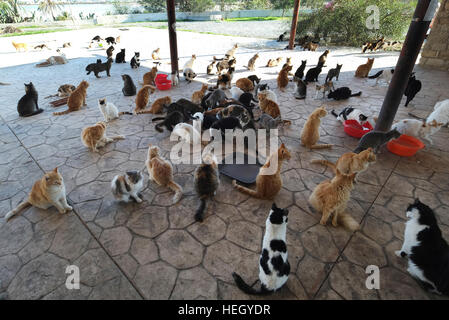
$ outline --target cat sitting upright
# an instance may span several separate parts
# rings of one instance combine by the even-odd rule
[[[279,208],[273,203],[266,222],[266,227],[262,245],[262,250],[259,261],[259,279],[261,283],[261,289],[257,290],[246,284],[242,278],[235,272],[232,275],[238,288],[247,294],[256,295],[267,295],[279,290],[287,282],[290,271],[290,265],[288,260],[288,256],[286,238],[289,210]]]
[[[368,58],[368,60],[366,64],[363,64],[358,67],[355,73],[355,77],[364,78],[368,77],[369,73],[371,70],[375,59],[373,58]]]
[[[119,118],[120,115],[127,114],[132,115],[132,113],[130,112],[119,112],[117,107],[112,103],[106,101],[106,98],[102,98],[104,99],[99,99],[98,104],[98,106],[105,119],[105,123],[113,120]]]
[[[133,58],[131,59],[130,64],[132,69],[134,69],[140,67],[140,54],[139,52],[135,52],[135,54]]]
[[[310,149],[319,149],[328,148],[332,147],[332,144],[322,144],[318,145],[317,143],[320,137],[319,130],[320,125],[321,121],[321,118],[326,116],[327,112],[324,107],[320,107],[315,109],[309,117],[306,122],[301,132],[301,141],[302,145]]]
[[[121,49],[121,51],[116,54],[116,58],[115,62],[118,63],[126,63],[125,58],[125,49]]]
[[[45,110],[39,108],[38,103],[38,94],[32,82],[28,83],[30,84],[25,84],[25,94],[19,101],[17,106],[17,110],[19,114],[19,116],[23,117],[27,117],[35,115],[40,113]]]
[[[119,201],[128,202],[133,198],[137,203],[141,203],[142,199],[140,198],[139,193],[144,189],[143,180],[143,174],[139,171],[128,171],[122,175],[117,175],[112,179],[111,184],[111,190],[115,198]]]
[[[200,200],[200,204],[197,209],[194,217],[195,221],[202,222],[204,219],[204,212],[206,208],[206,200],[215,196],[217,190],[220,184],[219,174],[217,161],[216,157],[212,154],[205,154],[203,157],[203,161],[196,169],[194,175],[194,186],[196,193]]]

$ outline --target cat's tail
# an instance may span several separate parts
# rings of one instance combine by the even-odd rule
[[[317,159],[311,161],[312,164],[319,164],[330,167],[331,168],[334,170],[335,173],[336,169],[336,165],[333,163],[327,160]]]
[[[36,63],[36,67],[46,67],[51,65],[52,64],[48,61],[44,61],[44,62],[37,64]]]
[[[0,85],[10,85],[10,83],[8,83],[0,82]]]
[[[53,112],[53,115],[57,115],[56,116],[60,115],[64,115],[70,113],[70,109],[67,109],[67,110],[60,112]]]
[[[121,135],[116,135],[118,136],[115,136],[107,137],[113,140],[113,141],[124,140],[125,138],[125,136]]]
[[[37,109],[37,110],[30,114],[24,115],[22,116],[24,117],[28,117],[42,113],[44,110],[42,109]]]
[[[204,197],[200,198],[200,204],[195,213],[195,217],[194,215],[195,221],[199,222],[203,222],[205,207],[206,209],[206,201],[207,197]]]
[[[163,129],[160,127],[164,124],[163,123],[164,122],[159,123],[155,125],[155,129],[159,132],[163,132]]]
[[[130,112],[119,112],[119,116],[122,115],[126,115],[124,114],[131,115],[134,113]]]
[[[350,97],[352,97],[361,96],[362,92],[360,90],[360,92],[353,94],[350,95]]]
[[[152,119],[152,122],[163,120],[165,120],[165,117],[156,117]]]
[[[331,111],[331,113],[334,117],[338,118],[338,114],[336,113],[334,109]]]
[[[237,286],[240,290],[247,294],[252,295],[268,295],[272,293],[273,293],[273,291],[267,290],[263,287],[262,286],[260,290],[257,290],[248,285],[237,273],[233,272],[232,275]]]
[[[257,198],[259,198],[259,195],[257,191],[247,188],[238,184],[237,184],[236,180],[233,180],[232,183],[233,186],[239,191],[243,193],[251,196]]]
[[[31,203],[27,201],[23,201],[15,208],[7,213],[4,218],[5,218],[6,222],[7,221],[14,216],[30,206],[31,206]]]
[[[173,197],[173,204],[174,204],[180,201],[181,197],[182,197],[183,191],[182,187],[180,185],[173,181],[170,181],[167,185],[168,189],[169,188],[176,193],[175,194]]]
[[[355,231],[359,229],[360,227],[359,223],[355,220],[352,216],[345,212],[338,214],[338,223],[345,227],[347,229],[351,231]]]
[[[368,76],[369,79],[373,79],[378,78],[381,74],[382,76],[383,70],[380,71],[375,74],[376,75]]]
[[[309,148],[312,149],[321,149],[330,148],[334,145],[330,144],[322,144],[318,145],[313,145]]]

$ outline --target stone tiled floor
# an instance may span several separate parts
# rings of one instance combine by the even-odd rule
[[[166,62],[168,57],[166,31],[140,28],[122,31],[123,46],[130,52],[140,49],[143,57],[143,67],[132,71],[128,65],[113,65],[110,78],[97,79],[84,75],[84,66],[105,51],[86,49],[87,40],[97,33],[105,36],[118,34],[118,29],[101,29],[19,38],[33,44],[44,41],[60,43],[69,38],[75,44],[67,53],[71,59],[68,65],[37,69],[32,65],[49,54],[44,52],[13,53],[9,38],[0,38],[1,58],[0,81],[12,84],[0,87],[2,100],[0,130],[0,217],[20,202],[43,172],[58,166],[64,177],[69,199],[74,205],[74,211],[62,216],[54,209],[46,211],[30,208],[0,228],[0,297],[10,299],[249,299],[233,285],[231,274],[235,270],[251,283],[257,281],[258,259],[265,221],[272,202],[253,199],[234,190],[225,176],[203,223],[195,223],[192,216],[198,202],[192,187],[194,165],[176,165],[175,180],[183,186],[185,193],[179,204],[170,206],[172,193],[149,182],[143,192],[144,203],[116,204],[109,190],[110,179],[115,175],[129,169],[143,169],[149,143],[159,145],[167,156],[172,145],[167,132],[158,133],[151,122],[151,115],[124,116],[110,124],[108,132],[126,135],[126,139],[109,145],[97,154],[89,152],[80,141],[80,129],[103,118],[97,107],[97,99],[105,96],[123,111],[132,109],[134,99],[121,96],[121,73],[129,73],[137,82],[152,64],[148,58],[152,49],[160,45]],[[309,151],[300,146],[299,137],[301,128],[310,112],[319,105],[339,109],[348,105],[357,106],[373,116],[377,115],[386,91],[386,86],[374,87],[374,80],[353,79],[353,71],[367,58],[356,49],[344,48],[332,51],[321,79],[337,62],[344,64],[338,87],[348,86],[355,91],[363,91],[362,97],[340,102],[314,100],[314,87],[309,84],[309,96],[304,102],[292,98],[293,84],[284,94],[276,89],[284,118],[292,120],[292,126],[281,130],[281,139],[292,152],[292,159],[282,167],[284,187],[276,199],[276,204],[290,209],[287,241],[292,271],[286,287],[269,299],[434,299],[439,298],[424,291],[406,272],[406,263],[394,255],[403,238],[406,207],[416,196],[435,209],[444,235],[449,239],[449,132],[446,127],[434,136],[434,144],[410,158],[400,158],[383,149],[376,164],[361,176],[352,194],[348,209],[363,227],[355,235],[339,228],[320,226],[318,215],[310,210],[306,199],[316,185],[332,175],[330,171],[310,163],[310,159],[325,158],[335,161],[342,153],[353,150],[357,143],[356,139],[346,136],[341,125],[330,115],[323,120],[320,141],[336,145],[332,149]],[[250,74],[242,67],[258,48],[261,55],[258,65],[264,65],[269,57],[292,56],[296,68],[302,59],[308,59],[308,66],[313,66],[322,52],[279,51],[268,41],[179,32],[181,67],[189,54],[198,53],[195,69],[200,73],[198,81],[188,85],[182,81],[179,87],[168,92],[172,99],[188,97],[205,82],[213,83],[216,78],[204,75],[205,67],[212,55],[223,54],[235,41],[240,43],[236,79]],[[449,98],[447,90],[448,74],[416,67],[417,78],[423,81],[423,88],[408,109],[401,106],[396,119],[406,118],[409,111],[426,116],[437,101]],[[63,82],[76,84],[83,79],[89,79],[88,106],[86,110],[59,117],[51,116],[52,108],[44,97],[53,93]],[[39,115],[22,119],[17,116],[16,105],[23,92],[23,83],[32,80],[40,94],[39,104],[47,111]],[[365,288],[365,268],[369,265],[380,266],[381,289],[372,291]],[[80,266],[81,290],[67,290],[65,268],[71,264]],[[375,69],[396,65],[397,53],[376,53]],[[255,72],[274,88],[277,69],[260,68]],[[164,63],[160,68],[167,72],[171,67]],[[157,92],[153,98],[164,96],[167,92]],[[148,43],[141,44],[143,37]]]

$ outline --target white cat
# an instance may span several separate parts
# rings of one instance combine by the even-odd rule
[[[143,176],[140,171],[128,171],[123,175],[116,175],[113,179],[111,183],[111,190],[116,199],[119,201],[129,202],[132,199],[141,204],[142,200],[139,196],[139,194],[143,189]]]
[[[412,136],[423,139],[427,141],[432,145],[433,143],[430,137],[432,134],[439,130],[434,130],[441,127],[442,123],[437,123],[434,119],[431,123],[426,123],[420,120],[412,119],[404,119],[392,125],[391,129],[395,129],[402,134]]]
[[[182,141],[186,143],[195,144],[200,144],[201,142],[201,135],[197,129],[193,126],[189,124],[185,123],[178,123],[174,128],[171,135],[175,135],[180,137]],[[200,122],[199,128],[201,128],[201,124]],[[195,121],[194,124],[195,126]]]
[[[185,71],[187,69],[192,69],[193,67],[193,65],[196,59],[196,55],[194,53],[191,58],[192,59],[190,59],[184,64],[183,71]]]
[[[449,99],[437,102],[434,108],[434,110],[428,117],[426,121],[426,123],[430,123],[434,120],[439,123],[443,125],[448,125],[449,123]],[[433,130],[435,131],[431,133],[433,134],[438,131],[441,127]]]
[[[119,118],[120,115],[127,114],[133,114],[130,112],[119,112],[117,107],[112,103],[106,101],[106,98],[102,98],[104,99],[99,99],[98,104],[100,110],[103,115],[106,122],[112,121],[113,120]]]
[[[226,57],[226,58],[230,59],[233,58],[238,47],[238,44],[235,44],[232,48],[227,51],[225,55]]]
[[[233,99],[238,101],[240,97],[244,92],[244,91],[239,88],[235,86],[230,89],[230,92]]]
[[[382,72],[376,79],[375,85],[378,85],[378,83],[380,80],[385,81],[385,83],[389,84],[390,83],[394,73],[394,69],[384,69],[386,70],[382,70]]]

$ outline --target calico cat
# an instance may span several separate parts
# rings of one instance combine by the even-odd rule
[[[294,80],[297,79],[302,79],[304,76],[304,71],[306,66],[307,60],[302,60],[301,63],[300,67],[298,67],[294,75]]]
[[[318,185],[316,187],[308,199],[310,205],[317,211],[322,212],[322,217],[319,224],[326,225],[329,218],[333,213],[332,224],[335,228],[340,224],[351,231],[359,230],[360,224],[345,211],[350,197],[350,194],[353,188],[353,182],[356,174],[346,175],[342,174],[337,170],[334,178],[322,182]]]
[[[259,99],[259,106],[261,110],[265,113],[269,114],[272,118],[276,118],[280,116],[281,115],[279,105],[274,101],[268,98],[268,94],[265,90],[264,92],[260,92],[258,97]]]
[[[149,102],[150,95],[154,93],[156,90],[155,86],[149,85],[144,85],[138,92],[135,100],[136,106],[133,113],[137,114],[145,110],[145,109]]]
[[[339,77],[341,69],[343,65],[341,64],[337,64],[336,68],[332,69],[329,70],[327,75],[326,78],[325,82],[332,81],[333,78],[335,77],[338,82],[339,78]]]
[[[38,94],[32,82],[28,83],[30,84],[25,84],[25,94],[18,102],[17,109],[19,116],[24,117],[32,116],[43,112],[44,110],[39,108],[38,103]]]
[[[132,79],[129,75],[125,74],[121,74],[123,75],[121,76],[124,82],[124,85],[122,89],[124,96],[132,96],[136,95],[136,87]]]
[[[255,120],[258,122],[259,126],[259,128],[270,130],[271,129],[275,129],[279,127],[279,125],[283,123],[283,122],[280,116],[274,119],[268,114],[266,113],[262,113],[262,114],[258,120]]]
[[[266,222],[265,232],[262,244],[262,250],[259,261],[259,279],[262,287],[258,291],[247,284],[235,271],[232,275],[238,288],[247,294],[256,295],[264,295],[271,294],[277,291],[284,286],[288,279],[290,271],[290,265],[288,260],[288,256],[286,238],[288,219],[288,209],[283,209],[279,208],[273,203]]]
[[[64,48],[68,48],[72,46],[71,42],[66,42],[68,43],[65,43],[61,46]]]
[[[324,107],[320,107],[315,109],[309,117],[306,122],[301,132],[301,141],[302,145],[310,149],[319,149],[328,148],[332,147],[332,144],[324,144],[318,145],[316,144],[320,138],[319,129],[321,121],[321,118],[327,115],[327,112]]]
[[[230,89],[234,70],[234,68],[230,68],[228,72],[224,74],[219,75],[217,81],[217,86],[214,88],[219,88],[223,90]]]
[[[299,78],[294,78],[294,80],[296,84],[296,88],[294,93],[294,97],[297,99],[305,99],[307,95],[307,86],[304,81]]]
[[[320,92],[322,92],[323,97],[322,97],[324,100],[326,92],[332,92],[332,89],[334,89],[334,86],[332,81],[329,81],[322,85],[316,85],[316,92],[315,99],[317,98]]]
[[[106,51],[107,56],[108,60],[110,58],[112,58],[113,52],[115,49],[113,46],[110,46]]]
[[[259,54],[257,53],[248,61],[248,65],[246,66],[245,67],[250,70],[253,71],[255,70],[255,66],[256,62],[259,57]]]
[[[253,128],[254,126],[253,121],[252,123],[253,118],[250,113],[245,107],[238,105],[231,105],[226,107],[219,111],[216,115],[218,119],[221,119],[229,117],[234,117],[238,119],[242,128],[245,129],[249,127]]]
[[[384,80],[388,85],[391,81],[392,77],[394,73],[394,69],[386,69],[378,72],[374,75],[370,76],[367,77],[370,79],[376,79],[376,81],[375,85],[378,85],[378,83],[380,80]]]
[[[98,59],[96,63],[89,64],[86,68],[87,74],[88,76],[91,72],[95,72],[94,73],[97,78],[100,78],[99,73],[102,72],[106,71],[108,77],[110,77],[110,71],[113,60],[112,58],[108,58],[107,62],[103,63],[102,64],[100,59]]]
[[[155,182],[160,186],[167,187],[176,193],[173,197],[172,202],[174,204],[180,201],[183,191],[182,187],[174,181],[172,164],[161,156],[159,147],[150,145],[148,151],[148,156],[145,164],[147,168],[150,180]]]
[[[159,114],[163,113],[164,108],[168,107],[171,103],[172,101],[170,97],[168,96],[164,96],[166,97],[162,97],[155,100],[149,109],[142,110],[137,112],[139,114]]]
[[[159,60],[160,58],[159,53],[160,55],[160,48],[155,49],[152,53],[152,59],[155,60]]]
[[[83,80],[78,86],[70,95],[67,101],[68,109],[62,112],[54,112],[53,115],[62,115],[77,111],[81,109],[82,107],[88,105],[86,104],[87,88],[89,87],[89,83],[88,82]]]
[[[112,179],[111,184],[111,191],[114,196],[118,201],[122,201],[128,203],[132,199],[139,203],[143,201],[138,194],[144,189],[143,181],[144,179],[142,173],[139,171],[128,171],[122,175],[117,175]]]
[[[177,124],[185,121],[184,115],[180,112],[178,111],[175,111],[168,113],[165,117],[161,117],[153,118],[152,121],[155,121],[164,120],[156,125],[155,128],[158,132],[163,132],[162,126],[165,126],[168,131],[173,131],[174,126],[178,125]]]
[[[106,137],[106,128],[107,126],[105,122],[99,121],[95,125],[86,127],[81,131],[81,137],[82,143],[92,151],[97,153],[99,147],[104,147],[108,143],[118,140],[123,140],[124,136],[120,135],[111,137]]]
[[[134,69],[140,67],[140,52],[135,52],[135,54],[131,60],[130,63],[132,69]]]
[[[215,60],[215,56],[214,59],[207,67],[207,75],[212,75],[213,73],[213,69],[215,65],[218,62]]]
[[[284,92],[286,87],[288,86],[289,80],[288,75],[291,70],[292,70],[292,66],[290,65],[288,65],[280,71],[277,78],[277,84],[279,89],[283,92]]]
[[[338,114],[333,110],[332,109],[331,114],[335,116],[338,120],[344,123],[345,120],[355,120],[359,122],[362,125],[366,123],[368,119],[368,117],[364,115],[362,111],[358,109],[351,107],[346,107]]]
[[[281,57],[279,57],[275,59],[269,59],[267,63],[266,67],[275,67],[279,65],[283,58]]]
[[[13,41],[12,40],[12,44],[15,48],[17,52],[20,52],[21,50],[26,51],[28,50],[28,47],[26,43],[16,43]]]
[[[407,107],[409,103],[413,100],[416,95],[421,89],[422,85],[421,81],[417,80],[414,73],[412,73],[410,77],[406,88],[404,94],[407,98],[406,100],[405,107]]]
[[[352,97],[360,96],[362,93],[361,91],[357,93],[352,94],[352,91],[347,87],[340,87],[333,91],[331,91],[328,95],[328,99],[332,98],[335,100],[344,100],[349,98]]]
[[[125,58],[125,49],[121,49],[121,51],[116,54],[116,57],[115,62],[118,63],[126,63]]]
[[[369,73],[371,70],[375,59],[373,58],[368,58],[368,60],[366,64],[363,64],[358,67],[355,73],[355,77],[364,78],[368,77]]]
[[[73,85],[69,84],[63,84],[65,85],[61,85],[58,89],[58,94],[56,94],[60,97],[66,97],[70,96],[70,94],[77,88]]]
[[[102,98],[104,99],[99,99],[98,104],[98,106],[100,110],[104,117],[106,123],[107,122],[119,118],[120,115],[127,114],[132,115],[132,113],[130,112],[119,112],[117,107],[112,103],[106,101],[106,98]]]
[[[307,73],[306,72],[305,82],[306,84],[309,82],[317,82],[318,80],[319,74],[321,73],[323,66],[322,62],[317,65],[317,67],[309,69]]]
[[[14,216],[19,213],[24,209],[30,206],[46,210],[52,206],[55,206],[60,213],[65,213],[72,210],[72,207],[67,203],[66,192],[63,178],[56,166],[51,172],[46,172],[42,178],[35,182],[26,200],[20,203],[17,207],[10,211],[5,216],[5,220],[7,221]]]
[[[200,204],[195,213],[195,221],[202,222],[204,218],[204,213],[206,206],[206,200],[213,197],[216,193],[220,184],[219,173],[217,164],[217,160],[215,156],[211,154],[207,154],[203,156],[203,163],[199,165],[196,169],[194,175],[194,187],[197,194],[200,200]]]
[[[184,68],[183,73],[183,74],[185,78],[188,83],[192,83],[191,82],[197,75],[193,70],[192,68]]]
[[[236,51],[238,47],[238,44],[235,44],[232,48],[227,51],[225,55],[226,58],[229,59],[233,57],[234,57]]]
[[[258,175],[256,179],[256,190],[254,190],[241,186],[237,184],[236,180],[232,181],[233,186],[238,190],[243,193],[259,199],[265,199],[269,200],[274,198],[278,194],[282,187],[282,178],[280,173],[283,161],[291,159],[291,154],[284,144],[282,144],[277,151],[270,155],[264,165],[260,170]],[[277,165],[276,172],[272,174],[268,174],[267,171],[271,167],[271,163],[276,160],[273,159],[277,159]]]
[[[236,59],[234,58],[232,59],[223,59],[222,61],[218,62],[216,66],[217,70],[218,75],[219,74],[223,71],[230,68],[235,68],[236,64]]]
[[[252,81],[250,79],[246,78],[241,78],[237,80],[235,85],[239,88],[245,92],[252,92],[254,89],[254,85]]]
[[[371,131],[367,133],[361,138],[357,147],[354,151],[354,153],[359,153],[364,150],[370,147],[373,148],[375,153],[378,153],[380,147],[392,139],[399,138],[401,134],[395,129],[388,132],[375,131]]]
[[[443,123],[438,123],[435,119],[427,123],[424,121],[413,119],[404,119],[392,125],[391,129],[396,129],[399,133],[419,138],[428,141],[432,146],[433,142],[430,137],[430,136],[437,131],[443,126]]]
[[[325,61],[326,63],[328,55],[330,52],[329,50],[325,50],[325,52],[321,55],[320,56],[318,62],[319,65],[321,62],[324,67],[325,65]]]
[[[207,109],[213,109],[217,107],[223,102],[226,100],[226,95],[224,91],[220,89],[216,89],[206,98],[204,102]]]
[[[449,247],[441,232],[434,211],[416,198],[414,203],[409,205],[406,212],[407,220],[404,235],[404,241],[401,249],[394,253],[399,257],[408,257],[408,266],[407,271],[414,277],[420,280],[422,284],[433,293],[449,295]]]
[[[155,79],[158,71],[157,66],[153,66],[155,67],[152,67],[151,71],[148,72],[144,74],[143,79],[143,85],[151,85],[155,86]]]
[[[108,45],[116,44],[116,41],[114,37],[110,36],[111,37],[106,37],[105,40],[106,41]]]
[[[195,145],[201,144],[201,135],[195,127],[187,123],[178,123],[174,128],[171,135],[180,137],[182,142],[190,144]]]

